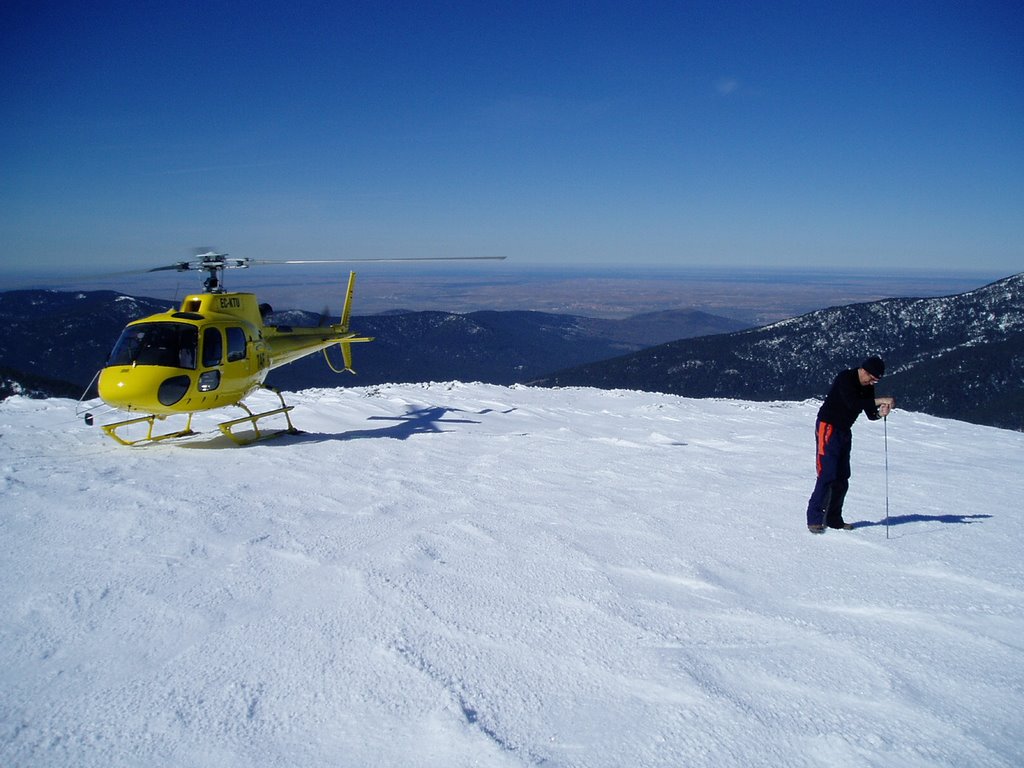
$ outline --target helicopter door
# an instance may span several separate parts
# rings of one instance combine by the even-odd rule
[[[219,369],[223,358],[223,340],[220,330],[215,327],[208,327],[203,331],[202,344],[202,367],[208,369],[212,368],[215,370],[205,370],[200,374],[198,382],[198,389],[201,393],[217,390],[221,383],[221,373]]]
[[[220,329],[213,327],[209,327],[204,330],[203,337],[203,341],[202,364],[204,368],[208,368],[218,366],[222,363],[223,355],[223,341]]]
[[[230,396],[243,397],[251,390],[255,383],[251,375],[251,361],[248,354],[249,350],[246,332],[242,326],[229,326],[224,329],[226,340],[226,362],[223,368],[222,388],[225,394]]]

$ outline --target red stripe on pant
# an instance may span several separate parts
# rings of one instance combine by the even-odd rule
[[[833,426],[825,422],[819,422],[817,433],[816,470],[817,475],[820,475],[822,470],[821,462],[827,446],[833,434]]]

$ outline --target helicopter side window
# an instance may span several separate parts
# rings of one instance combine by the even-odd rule
[[[245,359],[246,355],[246,338],[245,331],[240,327],[230,327],[226,329],[227,339],[227,361],[232,362]]]
[[[203,336],[203,346],[202,363],[204,367],[212,367],[220,364],[223,356],[223,341],[220,329],[211,327],[206,329]]]
[[[181,323],[160,322],[134,325],[125,328],[108,359],[108,365],[151,365],[194,369],[198,342],[197,329],[193,326]]]

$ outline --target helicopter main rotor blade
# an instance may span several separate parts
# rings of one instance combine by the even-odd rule
[[[506,256],[465,256],[463,257],[405,257],[383,258],[360,258],[313,260],[250,260],[252,264],[266,265],[279,264],[317,264],[340,263],[377,263],[400,262],[435,261],[499,260],[506,260]]]
[[[189,271],[209,273],[208,281],[205,287],[209,290],[223,289],[220,281],[224,269],[246,268],[251,265],[343,264],[350,263],[394,263],[460,261],[505,260],[505,256],[412,257],[357,258],[337,259],[303,259],[269,260],[242,258],[228,258],[228,253],[222,253],[209,249],[196,249],[196,258],[148,269],[124,272],[116,274],[135,274],[168,271],[184,272]]]
[[[147,273],[151,272],[168,271],[185,271],[190,269],[190,262],[181,262],[176,264],[141,270]]]

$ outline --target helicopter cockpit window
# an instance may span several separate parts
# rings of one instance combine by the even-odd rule
[[[203,345],[202,362],[204,367],[210,367],[218,365],[222,362],[223,352],[223,342],[221,333],[219,329],[214,327],[206,328],[203,335]]]
[[[195,326],[182,323],[161,322],[132,325],[124,329],[109,358],[108,365],[154,365],[181,368],[194,369],[198,344],[198,334]]]
[[[227,361],[232,362],[245,359],[246,355],[246,338],[245,331],[239,327],[230,327],[226,329],[227,339]]]

